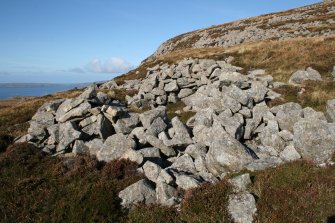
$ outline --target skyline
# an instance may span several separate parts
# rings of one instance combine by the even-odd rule
[[[146,0],[139,2],[130,1],[86,0],[61,0],[57,1],[49,0],[32,0],[25,2],[17,0],[5,0],[0,2],[0,83],[18,82],[23,83],[79,83],[108,80],[135,67],[158,48],[161,43],[177,35],[206,27],[236,20],[289,9],[319,2],[312,0],[286,0],[269,2],[264,0],[245,1],[247,0],[225,1],[214,0],[205,2],[200,0],[186,1],[181,2],[174,0],[170,1],[162,0],[158,2]]]

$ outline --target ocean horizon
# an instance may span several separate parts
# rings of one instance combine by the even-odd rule
[[[40,96],[42,96],[55,93],[57,92],[69,90],[77,88],[82,88],[90,84],[86,83],[88,84],[29,84],[11,83],[9,84],[0,84],[0,100],[10,99],[14,97]]]

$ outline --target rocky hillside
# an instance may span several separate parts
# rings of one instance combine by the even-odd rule
[[[164,42],[154,53],[149,59],[154,59],[158,56],[179,50],[197,48],[231,47],[242,43],[257,42],[267,40],[285,40],[300,37],[311,37],[326,36],[335,34],[335,1],[328,1],[312,5],[277,13],[269,14],[256,17],[209,27],[180,35]]]
[[[266,15],[191,32],[167,41],[153,55],[136,69],[111,81],[74,92],[68,97],[51,97],[28,105],[30,110],[5,108],[6,115],[0,113],[0,121],[7,124],[0,129],[9,129],[23,125],[14,119],[17,109],[26,114],[24,120],[29,119],[29,127],[23,136],[17,137],[14,145],[0,155],[0,184],[4,188],[0,193],[0,198],[5,201],[0,206],[0,211],[7,219],[15,219],[18,212],[23,220],[27,216],[57,214],[58,221],[64,217],[78,221],[89,210],[87,217],[93,221],[138,222],[288,222],[316,222],[333,221],[335,193],[334,189],[335,119],[335,37],[334,24],[335,6],[333,1],[326,2],[279,13]],[[23,212],[12,208],[18,194],[25,200]],[[61,205],[51,208],[43,196],[50,198],[50,202]],[[49,186],[55,177],[62,183]],[[41,201],[48,204],[48,208],[38,206]],[[56,167],[56,171],[49,168],[49,164]],[[38,202],[32,201],[38,195]],[[44,165],[41,171],[40,163]]]

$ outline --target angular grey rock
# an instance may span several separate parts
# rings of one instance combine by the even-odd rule
[[[97,121],[97,116],[93,115],[93,116],[88,117],[81,121],[80,120],[79,126],[82,128],[87,126]]]
[[[115,132],[118,133],[129,134],[135,128],[136,128],[140,121],[139,120],[139,115],[136,113],[127,113],[123,115],[122,115],[113,126],[114,126]]]
[[[169,83],[165,85],[164,90],[164,91],[169,92],[175,92],[179,90],[178,84],[177,84],[176,80],[174,80]]]
[[[121,106],[116,105],[116,106],[115,106],[106,105],[102,106],[101,110],[104,114],[112,123],[120,116],[126,113],[127,113],[127,109]]]
[[[176,159],[174,163],[170,166],[170,168],[175,169],[182,172],[195,173],[196,173],[196,171],[194,163],[192,159],[188,154],[184,154]]]
[[[151,92],[156,86],[157,88],[157,83],[158,83],[157,79],[157,74],[152,74],[148,77],[150,78],[143,79],[145,80],[143,81],[141,86],[140,87],[140,92],[142,92],[146,93]]]
[[[89,149],[85,144],[84,141],[80,140],[76,140],[72,149],[72,153],[76,155],[88,155],[90,154]]]
[[[187,129],[184,124],[180,121],[180,120],[176,115],[171,121],[174,131],[174,133],[173,140],[177,143],[181,145],[188,145],[192,143],[193,142]]]
[[[158,134],[166,130],[167,126],[167,125],[161,117],[156,118],[154,121],[153,121],[148,129],[147,128],[146,134],[155,136],[156,138],[158,135]]]
[[[216,176],[220,176],[222,173],[240,171],[249,163],[253,160],[251,156],[246,152],[246,148],[239,142],[231,136],[222,128],[220,124],[214,123],[212,128],[210,132],[214,135],[213,136],[210,145],[209,150],[206,156],[206,161],[207,167],[210,172]]]
[[[97,155],[98,151],[102,148],[104,143],[102,139],[95,138],[97,139],[94,139],[85,143],[86,146],[88,147],[90,155],[98,156]]]
[[[317,164],[322,164],[330,160],[335,151],[335,126],[324,121],[316,119],[302,119],[294,125],[294,140],[294,146],[301,155],[303,159],[311,161]]]
[[[284,161],[288,162],[297,160],[301,158],[300,154],[297,152],[293,145],[292,145],[285,147],[285,148],[280,154],[280,158]]]
[[[283,130],[278,133],[281,138],[285,141],[288,142],[293,140],[293,135],[290,131],[286,130]]]
[[[178,186],[184,190],[186,190],[198,187],[200,184],[199,180],[198,180],[191,176],[190,175],[176,174],[176,183]]]
[[[59,124],[54,124],[56,125],[52,125],[47,128],[47,130],[49,135],[48,142],[46,142],[50,145],[58,144],[59,142]]]
[[[155,183],[159,182],[158,181],[158,178],[162,170],[162,168],[158,165],[150,161],[146,161],[144,165],[143,166],[144,173],[147,178],[151,181]]]
[[[252,183],[250,177],[249,173],[245,173],[247,174],[243,174],[230,179],[228,181],[233,187],[234,193],[246,192],[249,185]]]
[[[122,200],[121,206],[125,207],[129,207],[136,204],[143,203],[147,205],[155,203],[156,199],[156,193],[154,188],[147,179],[143,179],[131,185],[125,189],[121,191],[120,190],[119,196]]]
[[[246,166],[246,169],[250,171],[258,171],[270,168],[273,168],[278,166],[282,164],[283,162],[280,158],[273,156],[269,157],[268,157],[255,160],[251,163]]]
[[[247,105],[249,98],[246,91],[244,91],[239,88],[233,84],[233,85],[230,86],[222,89],[223,92],[243,105]]]
[[[297,104],[299,103],[290,102],[288,103],[287,103],[277,106],[272,107],[270,110],[273,114],[277,114],[279,111],[283,111],[284,113],[288,113],[289,111],[296,110],[300,110],[302,109],[301,105]]]
[[[158,96],[156,99],[156,103],[159,105],[166,105],[168,99],[166,95],[162,95],[164,96]]]
[[[175,93],[170,93],[168,97],[168,102],[173,103],[179,102],[177,101],[179,100]]]
[[[88,113],[91,108],[91,106],[88,102],[84,102],[77,107],[69,111],[63,115],[58,117],[56,117],[58,122],[65,122],[71,119],[75,118],[82,117],[86,114]]]
[[[130,135],[130,136],[134,136],[138,139],[139,143],[143,145],[147,143],[145,129],[142,127],[137,127],[135,128],[134,128]]]
[[[303,109],[303,117],[309,119],[316,119],[325,120],[325,121],[327,120],[323,112],[317,112],[313,109],[309,107],[307,107]]]
[[[84,99],[76,98],[72,99],[66,99],[58,108],[56,114],[56,121],[60,121],[58,120],[65,115],[68,112],[74,108],[75,108],[84,102]],[[84,105],[87,106],[87,105],[88,104]]]
[[[260,82],[254,82],[256,81],[252,82],[251,88],[252,89],[248,90],[251,98],[253,98],[255,103],[258,103],[264,100],[265,98],[266,93],[268,92],[268,88],[265,86]]]
[[[199,157],[205,158],[207,152],[207,148],[204,146],[197,144],[193,144],[189,145],[185,150],[185,153],[189,155],[194,159],[201,158]]]
[[[45,128],[54,124],[55,124],[55,119],[54,115],[50,112],[38,112],[32,117],[32,121],[34,121],[39,124],[42,128]]]
[[[173,187],[163,182],[160,182],[156,184],[156,195],[157,203],[162,205],[165,206],[170,207],[177,204],[178,200],[177,199],[178,195],[178,191]]]
[[[143,113],[139,116],[141,122],[144,128],[148,129],[151,125],[154,120],[159,117],[163,119],[165,121],[167,118],[166,111],[166,107],[161,106],[157,108]]]
[[[276,119],[281,130],[287,130],[291,132],[293,132],[293,128],[294,124],[300,120],[302,117],[303,119],[303,112],[300,108],[300,110],[292,110],[288,112],[279,111],[276,116]]]
[[[238,223],[252,223],[254,220],[254,215],[255,217],[257,211],[255,198],[254,198],[252,194],[246,193],[239,193],[241,194],[237,194],[231,195],[229,196],[228,209],[229,214],[230,214],[233,221],[233,222]]]
[[[151,92],[152,94],[157,96],[161,96],[165,95],[165,91],[161,89],[157,88],[153,89]]]
[[[127,159],[133,162],[135,162],[140,165],[141,164],[143,163],[144,159],[143,155],[137,151],[132,149],[129,149],[125,151],[122,156],[121,159]]]
[[[120,159],[123,155],[128,149],[136,149],[136,142],[130,137],[126,135],[120,134],[116,134],[107,138],[103,146],[99,152],[97,154],[97,158],[102,161],[109,162],[115,160]]]
[[[80,132],[76,130],[76,126],[71,122],[67,122],[59,125],[59,143],[57,146],[57,152],[63,151],[68,148],[69,145],[77,139],[80,139],[81,135],[82,135],[81,132]]]
[[[308,80],[321,81],[322,79],[322,78],[319,72],[309,67],[309,68],[306,69],[306,71],[301,71],[301,70],[294,73],[292,75],[290,78],[288,83],[291,84],[302,84],[302,82]]]
[[[183,98],[187,97],[193,94],[194,92],[193,90],[188,88],[184,88],[183,90],[182,88],[178,94],[178,98],[182,99]]]
[[[146,141],[151,145],[154,147],[158,148],[163,154],[169,157],[173,156],[177,155],[176,154],[175,150],[165,145],[164,144],[163,142],[154,136],[150,135],[149,135],[147,136],[146,137]]]
[[[213,123],[213,117],[216,116],[214,109],[210,108],[206,108],[208,109],[205,109],[198,111],[194,117],[194,125],[202,125],[207,127],[211,127]]]
[[[46,128],[42,125],[41,125],[34,121],[30,121],[30,125],[28,130],[28,134],[29,134],[34,138],[39,140],[37,141],[43,141],[47,136],[45,129]]]
[[[278,151],[282,151],[285,147],[285,142],[279,135],[279,129],[278,124],[276,121],[272,120],[270,121],[269,121],[267,126],[264,129],[259,135],[262,145],[272,147]]]
[[[94,84],[86,88],[86,90],[77,98],[84,99],[91,99],[97,96],[96,89],[96,85]]]
[[[243,124],[235,120],[231,117],[226,116],[224,115],[226,114],[222,113],[218,116],[218,120],[223,127],[224,125],[225,130],[233,137],[238,140],[240,140],[244,135],[244,129]]]
[[[335,99],[331,100],[328,100],[326,104],[326,114],[328,121],[334,123],[335,121]]]

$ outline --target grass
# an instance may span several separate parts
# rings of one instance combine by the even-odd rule
[[[175,117],[178,116],[181,121],[185,124],[189,119],[195,115],[195,112],[191,111],[186,111],[188,112],[183,111],[183,108],[187,106],[181,101],[179,101],[175,103],[169,103],[167,106],[167,115],[170,120]],[[177,114],[176,111],[180,111],[180,114]]]
[[[126,212],[121,208],[119,199],[117,195],[120,190],[142,178],[142,176],[136,173],[137,164],[125,160],[117,161],[106,164],[98,163],[93,157],[81,157],[61,159],[44,155],[40,150],[29,144],[18,144],[8,148],[6,152],[0,155],[0,198],[1,202],[0,207],[0,222],[110,222],[123,222]]]
[[[335,166],[323,168],[318,168],[308,163],[302,161],[284,165],[274,169],[270,169],[256,173],[254,179],[253,191],[258,197],[257,201],[258,213],[258,222],[266,223],[269,222],[283,223],[290,222],[300,223],[307,222],[334,222],[335,208]]]
[[[231,222],[226,208],[228,203],[228,195],[231,191],[230,187],[225,180],[215,184],[206,184],[194,189],[187,191],[179,212],[174,209],[159,206],[139,207],[130,212],[128,218],[128,222],[138,223],[142,222],[145,223],[168,222],[179,222],[198,223],[207,222],[211,223],[220,222]]]
[[[301,87],[291,86],[282,86],[273,90],[281,94],[282,94],[282,99],[276,99],[270,102],[268,105],[273,106],[281,104],[288,102],[294,102],[298,103],[304,107],[311,107],[318,111],[326,112],[326,104],[327,100],[335,99],[335,81],[306,81]],[[299,94],[301,88],[305,89],[305,93]]]

